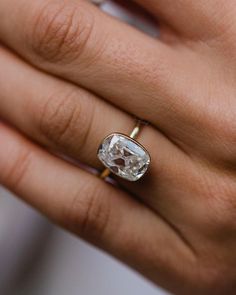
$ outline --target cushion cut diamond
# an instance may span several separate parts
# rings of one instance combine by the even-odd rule
[[[127,180],[132,181],[136,181],[144,175],[147,170],[150,163],[150,157],[147,151],[137,142],[129,137],[119,133],[114,133],[105,138],[98,151],[98,157],[104,165],[108,168],[115,174]]]

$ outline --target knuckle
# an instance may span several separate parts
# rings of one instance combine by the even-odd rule
[[[104,234],[110,222],[110,205],[108,200],[104,201],[103,194],[99,185],[95,185],[89,183],[81,189],[74,197],[72,203],[66,211],[64,215],[63,220],[65,220],[67,228],[85,238],[91,239],[100,240]]]
[[[76,151],[80,151],[84,145],[86,141],[87,137],[89,137],[93,112],[93,104],[88,104],[87,100],[84,100],[81,95],[80,99],[78,99],[78,92],[75,90],[69,90],[68,92],[63,94],[59,93],[55,93],[47,99],[45,105],[44,103],[39,111],[39,128],[40,132],[46,140],[48,142],[54,146],[58,146],[64,150],[71,150],[76,142]],[[86,112],[83,110],[86,109]]]
[[[55,63],[56,62],[68,63],[76,59],[82,52],[87,43],[93,28],[93,19],[92,14],[87,11],[83,6],[82,2],[78,4],[66,3],[63,1],[49,1],[46,6],[44,6],[38,11],[32,26],[32,36],[28,39],[32,40],[32,48],[36,55],[47,62]]]
[[[27,172],[28,171],[31,160],[31,154],[28,150],[24,149],[19,149],[16,153],[12,165],[10,165],[10,168],[5,171],[4,183],[8,183],[10,187],[14,190],[16,190],[20,185],[22,183]]]

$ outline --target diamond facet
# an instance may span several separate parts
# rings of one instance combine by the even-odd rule
[[[150,157],[148,153],[145,148],[141,146],[138,142],[127,136],[119,133],[113,133],[105,138],[98,150],[98,157],[103,164],[108,168],[115,174],[127,180],[132,181],[136,181],[144,175],[147,170],[150,163]]]

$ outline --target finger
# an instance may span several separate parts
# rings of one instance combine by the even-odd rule
[[[179,67],[183,62],[178,53],[167,45],[160,42],[139,32],[127,25],[119,22],[104,14],[90,4],[83,1],[69,1],[65,2],[61,0],[33,2],[29,0],[24,0],[24,5],[17,0],[5,0],[0,2],[1,17],[0,22],[0,38],[34,64],[45,70],[56,74],[90,90],[128,112],[156,124],[157,119],[164,124],[170,119],[165,116],[171,111],[171,118],[174,112],[170,106],[179,104],[169,97],[173,97],[172,92],[179,93],[180,89],[175,89],[170,93],[170,85],[182,85],[184,80],[183,74]],[[157,127],[162,128],[161,124]]]
[[[134,118],[110,105],[87,91],[45,74],[28,65],[3,47],[0,51],[0,86],[1,90],[0,99],[0,116],[30,137],[39,143],[56,152],[61,152],[68,157],[75,159],[97,169],[102,170],[103,166],[97,158],[97,150],[103,138],[114,132],[120,132],[128,135],[134,126]],[[184,199],[178,197],[174,198],[164,194],[164,190],[158,191],[165,184],[170,182],[171,176],[174,183],[179,172],[176,167],[182,167],[182,169],[189,165],[189,158],[183,153],[164,136],[151,126],[145,126],[139,136],[138,141],[146,147],[152,158],[149,174],[145,175],[146,180],[130,185],[126,182],[123,187],[134,193],[155,210],[161,209],[160,202],[166,206],[170,203],[178,208],[186,203]],[[179,213],[176,209],[175,215]],[[173,213],[169,214],[173,218]]]
[[[235,13],[236,9],[234,1],[223,2],[220,0],[211,0],[207,1],[201,0],[200,1],[188,0],[181,1],[181,0],[174,1],[168,0],[134,0],[153,14],[162,20],[172,28],[172,33],[177,31],[179,33],[191,38],[196,37],[203,39],[212,39],[216,38],[223,33],[225,33],[227,26],[229,29],[232,25],[232,17]]]
[[[101,165],[97,158],[97,150],[103,138],[114,132],[120,132],[124,134],[129,134],[133,129],[135,122],[134,118],[95,96],[82,88],[76,87],[66,82],[49,75],[43,73],[30,66],[4,48],[2,47],[0,51],[0,83],[1,87],[0,102],[1,106],[0,111],[0,116],[30,137],[49,148],[63,153],[95,168],[100,169]],[[168,167],[169,163],[168,159],[170,154],[176,155],[178,152],[177,148],[163,135],[150,126],[146,126],[139,137],[139,141],[146,146],[153,158],[153,166],[159,167],[163,166]],[[156,149],[155,142],[158,142],[158,152]]]
[[[0,111],[0,116],[30,137],[48,148],[52,149],[57,152],[61,152],[65,155],[78,160],[88,165],[98,169],[102,167],[101,163],[97,160],[97,149],[104,137],[115,131],[120,132],[129,131],[134,126],[134,119],[125,113],[112,106],[85,90],[51,76],[45,74],[33,68],[5,49],[1,47],[0,54],[0,83],[1,87],[0,102],[1,106]]]
[[[93,176],[61,160],[56,158],[32,144],[14,131],[1,124],[0,129],[0,182],[18,195],[41,211],[54,221],[109,252],[144,273],[156,282],[168,288],[173,288],[173,282],[178,282],[183,274],[182,264],[186,262],[186,272],[193,259],[192,255],[182,242],[168,226],[148,209],[131,198],[125,193],[116,189]],[[172,286],[168,282],[167,278],[172,281]],[[178,274],[178,281],[175,275]]]

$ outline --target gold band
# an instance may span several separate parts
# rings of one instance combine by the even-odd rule
[[[141,130],[142,125],[143,125],[147,124],[143,121],[139,119],[137,119],[136,124],[133,130],[132,131],[129,136],[130,138],[135,139],[137,138]],[[102,173],[101,173],[99,177],[102,179],[106,179],[111,173],[111,171],[107,168],[105,168]]]

